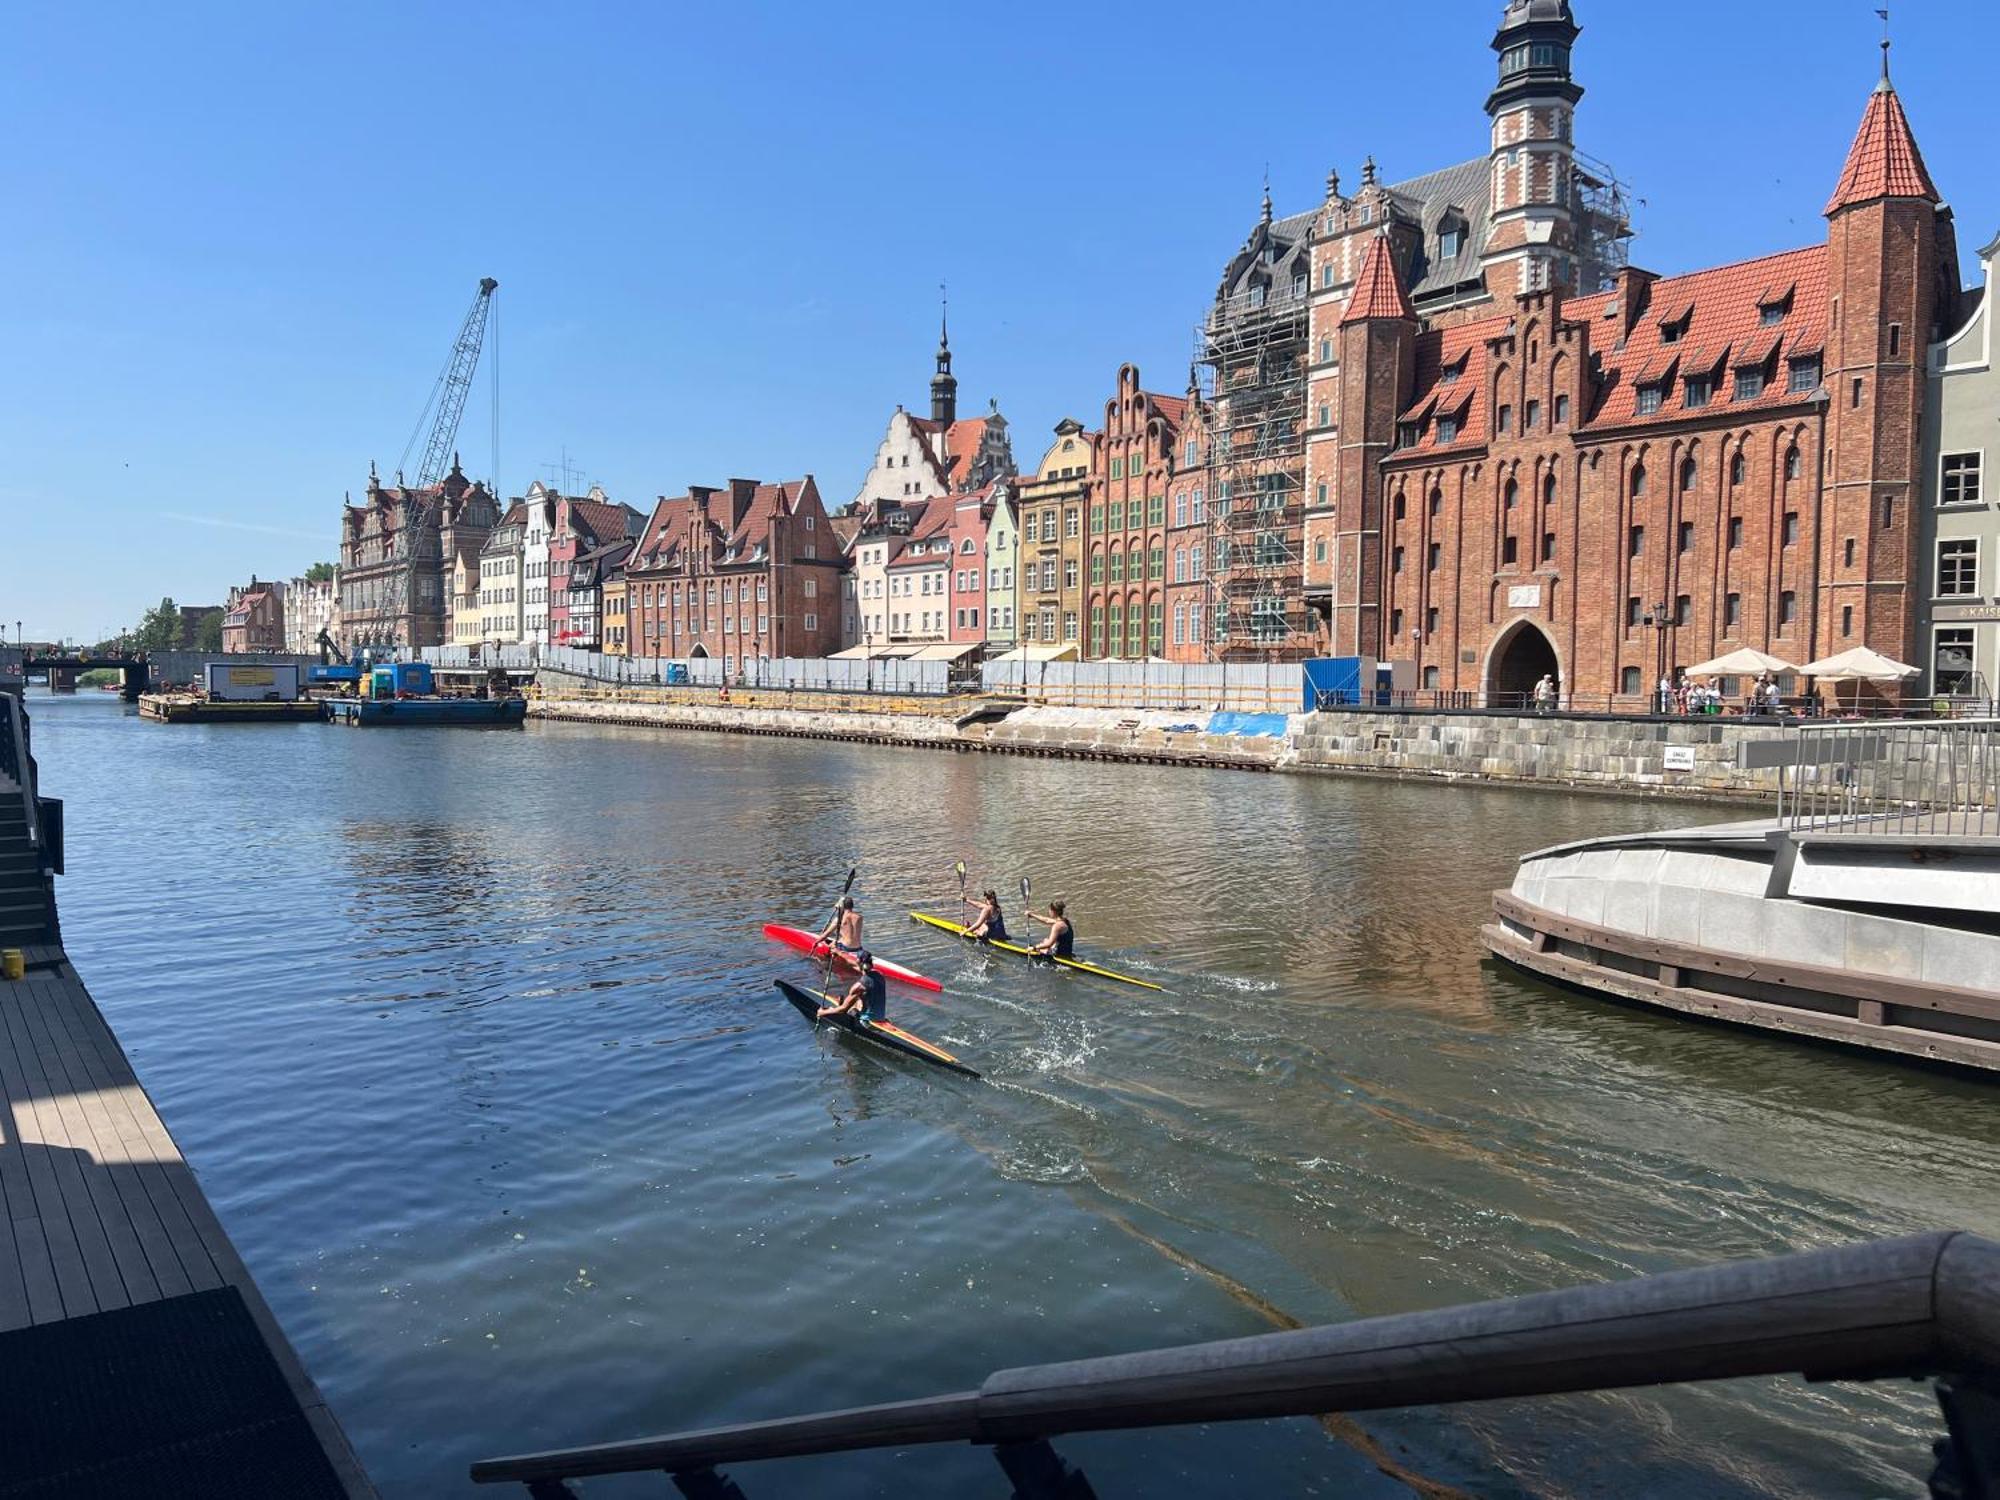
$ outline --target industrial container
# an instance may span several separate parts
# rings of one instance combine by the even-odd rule
[[[239,702],[277,701],[289,702],[297,700],[300,694],[299,666],[292,664],[233,664],[225,662],[207,662],[204,667],[206,694],[212,700]]]

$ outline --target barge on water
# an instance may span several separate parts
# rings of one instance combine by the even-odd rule
[[[165,723],[257,723],[317,721],[323,716],[320,701],[312,699],[285,701],[253,702],[210,699],[197,693],[144,693],[139,700],[139,710],[142,717]]]
[[[324,706],[329,721],[348,726],[513,727],[525,723],[527,700],[511,695],[481,697],[437,697],[430,666],[421,662],[400,662],[374,666],[360,681],[360,696],[327,698]]]
[[[1779,813],[1775,818],[1582,841],[1526,854],[1480,936],[1494,956],[1557,984],[1689,1015],[1927,1061],[2000,1073],[2000,719],[1831,725],[1803,728],[1795,741],[1743,746],[1742,755],[1780,771]]]

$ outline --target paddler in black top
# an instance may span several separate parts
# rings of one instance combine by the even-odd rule
[[[1025,914],[1031,920],[1049,926],[1049,936],[1030,950],[1041,957],[1073,958],[1073,928],[1065,913],[1065,901],[1051,901],[1049,914],[1045,916],[1028,909]]]
[[[818,936],[815,943],[823,944],[831,940],[835,948],[851,958],[861,951],[863,917],[851,896],[842,895],[833,917]]]
[[[841,1001],[832,1006],[824,1007],[818,1012],[818,1019],[824,1020],[860,1012],[863,1020],[873,1022],[886,1019],[886,982],[874,967],[872,955],[864,948],[853,955],[860,973]]]
[[[966,930],[967,937],[1006,942],[1008,936],[997,893],[993,888],[985,888],[979,903],[973,903],[969,897],[961,897],[964,904],[977,906],[973,922]]]

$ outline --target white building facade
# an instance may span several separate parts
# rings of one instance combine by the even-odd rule
[[[2000,487],[1989,458],[2000,463],[2000,370],[1995,369],[1995,269],[2000,256],[2000,237],[1980,251],[1983,288],[1970,296],[1954,333],[1931,347],[1924,428],[1928,499],[1923,509],[1927,582],[1918,594],[1921,681],[1932,695],[1991,703],[2000,679]]]

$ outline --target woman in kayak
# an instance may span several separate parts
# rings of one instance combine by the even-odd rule
[[[1060,900],[1051,901],[1049,914],[1045,916],[1029,910],[1024,914],[1031,920],[1046,925],[1051,929],[1047,937],[1030,950],[1039,957],[1073,958],[1073,928],[1065,913],[1065,903]]]
[[[818,1012],[818,1019],[825,1020],[859,1012],[862,1020],[872,1022],[885,1020],[886,1016],[886,982],[874,967],[872,955],[862,948],[853,955],[859,971],[858,976],[840,1002],[832,1006],[824,1007]]]
[[[843,895],[838,903],[835,914],[816,939],[816,944],[824,944],[831,940],[834,947],[851,958],[861,951],[863,919],[851,896]]]
[[[969,897],[961,897],[964,904],[978,906],[972,924],[966,928],[965,935],[971,938],[1006,942],[1008,936],[996,890],[986,887],[979,902],[974,904]]]

